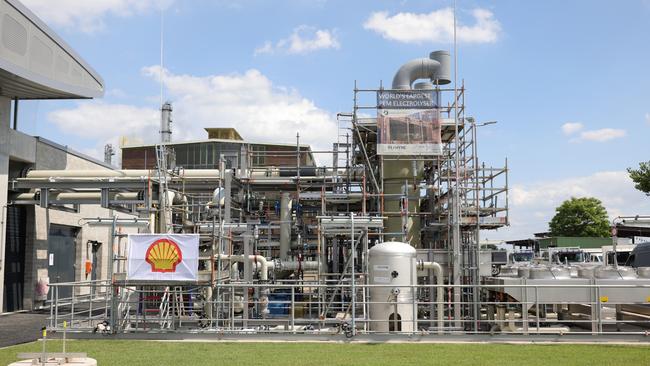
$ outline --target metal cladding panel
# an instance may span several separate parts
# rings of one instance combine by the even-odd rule
[[[28,9],[16,0],[0,0],[0,95],[11,98],[30,99],[47,99],[51,98],[64,99],[101,97],[105,92],[102,78],[60,38]]]

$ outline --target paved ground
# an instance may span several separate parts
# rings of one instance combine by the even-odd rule
[[[49,310],[48,312],[39,312],[17,313],[5,315],[0,315],[0,348],[33,341],[41,337],[41,328],[46,325],[46,319],[49,314]]]

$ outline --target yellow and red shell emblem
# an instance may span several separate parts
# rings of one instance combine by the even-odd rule
[[[176,267],[182,260],[182,252],[179,247],[178,244],[170,239],[164,238],[154,241],[149,247],[145,255],[146,262],[150,264],[152,272],[176,272]]]

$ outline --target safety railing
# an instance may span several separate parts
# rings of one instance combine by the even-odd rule
[[[157,333],[288,334],[344,335],[350,337],[359,334],[513,334],[529,335],[552,334],[647,334],[650,329],[650,285],[636,283],[588,284],[492,284],[479,286],[479,302],[453,302],[453,289],[459,287],[463,291],[477,290],[475,286],[431,285],[389,285],[341,284],[338,289],[315,282],[277,283],[225,283],[214,286],[205,285],[161,286],[111,285],[104,281],[52,284],[50,288],[51,309],[49,327],[55,330],[62,329],[64,320],[68,325],[68,331],[124,333],[153,332]],[[460,307],[461,318],[453,318],[455,307]],[[66,291],[70,297],[58,296]]]
[[[109,281],[103,280],[60,283],[54,283],[49,285],[49,290],[47,299],[45,305],[50,309],[49,323],[49,327],[55,329],[62,326],[62,322],[65,321],[73,328],[80,328],[80,325],[88,324],[89,329],[93,329],[96,324],[102,322],[110,316],[109,312],[112,287]],[[59,325],[56,321],[61,318]]]

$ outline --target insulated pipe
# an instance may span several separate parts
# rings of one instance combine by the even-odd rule
[[[295,271],[299,269],[306,270],[318,270],[319,266],[319,261],[275,261],[273,268],[276,271]]]
[[[153,177],[157,176],[157,171],[153,170],[134,169],[118,170],[111,170],[104,169],[100,170],[32,170],[27,173],[25,177],[30,179],[41,178],[104,178]],[[181,178],[209,178],[218,179],[220,176],[218,169],[180,169],[177,175]],[[330,179],[336,175],[345,175],[345,169],[338,169],[338,172],[332,169],[322,169],[314,176],[303,177],[308,180],[323,179]],[[263,169],[265,170],[251,172],[250,176],[255,179],[276,177],[280,177],[280,171],[272,169]],[[363,173],[362,168],[353,168],[351,170],[352,175],[360,178]],[[292,182],[291,177],[287,177],[287,179],[282,179],[281,182]]]
[[[61,192],[59,193],[52,193],[48,202],[55,203],[63,202],[67,204],[99,204],[101,200],[101,192]],[[136,192],[124,192],[120,193],[110,192],[110,200],[123,201],[134,201],[141,200],[141,195]],[[22,193],[14,196],[13,201],[32,201],[36,204],[38,200],[36,195],[39,194],[35,192],[33,193]]]
[[[252,262],[253,266],[259,265],[260,269],[260,280],[264,281],[268,281],[268,275],[269,263],[265,257],[260,255],[249,255],[248,260]],[[231,255],[221,254],[217,257],[223,260],[228,260],[228,259],[239,262],[243,262],[245,259],[245,255]]]
[[[428,262],[420,261],[419,264],[420,269],[425,270],[433,270],[434,274],[436,278],[437,289],[436,296],[437,310],[437,314],[438,330],[439,334],[443,334],[444,320],[444,282],[443,271],[442,267],[439,263],[435,262]]]
[[[95,177],[99,178],[112,177],[143,177],[156,175],[156,171],[139,169],[127,169],[125,170],[32,170],[27,173],[26,178],[33,178],[67,177]],[[179,177],[196,178],[219,178],[219,169],[181,169],[178,173]]]
[[[30,170],[25,177],[29,178],[39,178],[62,177],[133,177],[148,176],[150,172],[149,170]]]
[[[289,259],[290,248],[291,234],[291,206],[290,194],[285,192],[286,193],[282,193],[280,205],[280,248],[279,246],[280,253],[280,259],[284,261]]]
[[[238,267],[239,262],[236,262],[231,265],[231,279],[237,277],[238,279],[239,265]]]

